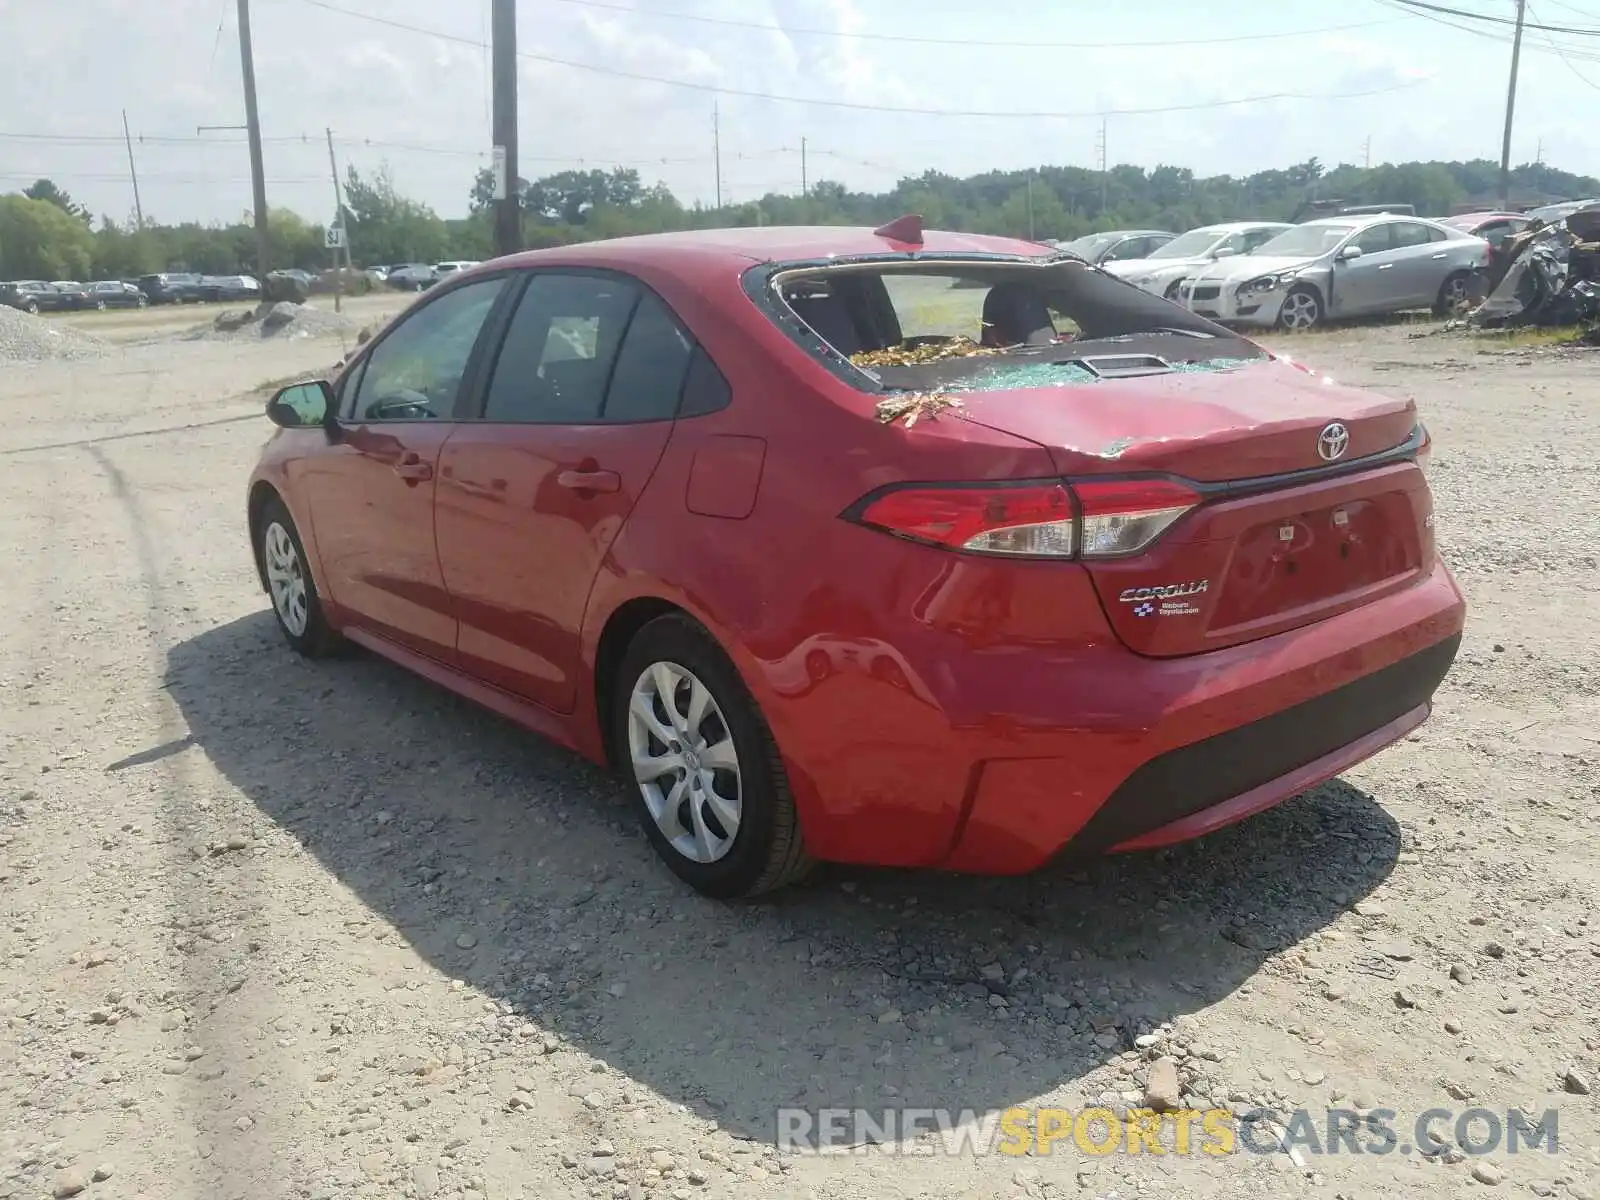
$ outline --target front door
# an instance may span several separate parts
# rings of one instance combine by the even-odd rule
[[[1402,284],[1396,272],[1396,256],[1392,239],[1393,221],[1371,226],[1357,234],[1348,244],[1359,246],[1363,252],[1359,258],[1335,261],[1333,268],[1333,294],[1331,311],[1341,316],[1383,311],[1392,298],[1400,292]]]
[[[344,386],[337,439],[307,469],[306,482],[320,557],[330,595],[352,621],[410,649],[446,663],[454,662],[457,624],[444,585],[434,538],[434,501],[440,453],[455,428],[456,404],[483,328],[506,279],[499,276],[450,289],[408,314],[386,332],[354,370]]]
[[[652,475],[670,437],[695,345],[663,301],[637,283],[619,275],[550,272],[532,276],[513,314],[484,396],[482,417],[462,424],[442,453],[436,523],[444,579],[460,622],[458,658],[462,668],[485,681],[563,713],[575,705],[583,618],[592,586],[614,539]]]

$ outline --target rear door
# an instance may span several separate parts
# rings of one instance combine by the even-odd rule
[[[442,453],[436,523],[444,579],[460,622],[458,657],[461,667],[482,680],[557,711],[570,712],[575,703],[582,623],[589,593],[610,547],[667,446],[695,346],[664,301],[633,279],[615,273],[547,272],[529,278],[508,325],[476,419],[463,425]]]
[[[1433,305],[1437,300],[1445,280],[1457,267],[1455,258],[1448,251],[1448,235],[1441,230],[1417,221],[1399,221],[1393,226],[1397,260],[1397,271],[1404,283],[1404,302],[1409,306]]]

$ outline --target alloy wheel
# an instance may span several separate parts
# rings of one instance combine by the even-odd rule
[[[304,637],[308,627],[308,605],[306,577],[297,548],[287,530],[279,522],[270,522],[263,533],[263,554],[270,591],[276,613],[288,632],[295,637]]]
[[[743,795],[741,767],[731,731],[713,694],[696,675],[673,662],[655,662],[640,673],[631,693],[627,723],[629,750],[634,778],[648,810],[662,835],[678,854],[695,863],[714,863],[729,854],[740,826]]]
[[[1319,314],[1319,303],[1309,292],[1292,292],[1284,299],[1281,320],[1284,327],[1291,330],[1303,330],[1312,328],[1316,324]]]
[[[1445,285],[1442,298],[1445,311],[1451,314],[1458,314],[1468,306],[1468,289],[1466,280],[1461,278],[1455,278],[1448,281]]]

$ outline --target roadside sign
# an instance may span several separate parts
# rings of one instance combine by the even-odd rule
[[[345,231],[342,225],[332,224],[325,229],[325,247],[329,249],[342,249],[345,245]]]
[[[493,148],[493,200],[505,200],[508,196],[507,152],[506,147],[498,145]]]

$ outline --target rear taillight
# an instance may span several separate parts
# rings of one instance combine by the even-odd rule
[[[952,549],[988,554],[1018,556],[1072,557],[1074,546],[1073,508],[1066,487],[1059,483],[1029,483],[1012,486],[972,486],[909,488],[890,491],[867,505],[858,518],[863,523],[900,536]]]
[[[1136,553],[1148,547],[1174,523],[1200,501],[1200,495],[1185,485],[1165,479],[1136,480],[1090,481],[1074,483],[1072,489],[1079,502],[1081,517],[1080,556],[1086,558],[1120,557]]]
[[[853,518],[862,524],[912,540],[963,552],[1006,556],[1091,559],[1123,557],[1145,550],[1202,498],[1193,489],[1166,479],[1073,482],[1032,481],[1009,486],[985,485],[926,486],[892,490],[866,503]]]

